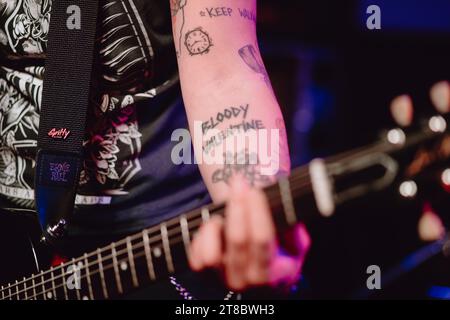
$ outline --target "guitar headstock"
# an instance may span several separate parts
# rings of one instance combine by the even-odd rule
[[[309,166],[311,180],[316,200],[316,205],[322,216],[328,217],[333,215],[332,208],[354,199],[363,197],[369,194],[387,189],[392,189],[405,199],[413,199],[419,196],[427,196],[430,190],[438,188],[450,189],[450,119],[448,114],[439,114],[422,119],[415,124],[408,127],[397,127],[383,132],[379,141],[368,146],[322,160],[314,160]],[[329,203],[324,211],[321,203]],[[324,174],[314,174],[320,171]]]
[[[422,119],[415,124],[406,128],[400,126],[383,132],[379,140],[373,144],[324,159],[315,159],[305,166],[295,169],[288,179],[284,178],[280,179],[277,185],[273,186],[267,190],[269,198],[274,205],[275,212],[280,212],[276,219],[279,225],[292,225],[299,221],[303,221],[318,215],[328,218],[334,215],[339,206],[352,200],[360,199],[372,194],[384,191],[394,192],[401,198],[405,200],[432,197],[436,188],[444,189],[449,188],[450,172],[450,120],[448,114],[437,114],[426,118]]]

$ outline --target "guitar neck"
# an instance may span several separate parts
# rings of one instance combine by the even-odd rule
[[[449,137],[445,132],[435,132],[431,130],[425,130],[403,137],[401,132],[391,130],[381,142],[324,160],[314,160],[309,164],[293,171],[290,177],[282,178],[264,190],[270,202],[277,229],[281,231],[288,227],[316,216],[328,217],[334,214],[336,206],[342,203],[391,186],[400,179],[412,179],[430,166],[448,160],[450,156]],[[0,299],[106,299],[121,295],[142,286],[160,279],[167,279],[168,275],[184,270],[187,266],[188,249],[193,236],[200,226],[214,215],[224,215],[224,205],[210,205],[182,215],[101,248],[46,271],[1,287]],[[424,155],[428,155],[427,162],[423,162]],[[348,180],[356,181],[349,185]],[[428,149],[423,146],[433,146]]]
[[[52,299],[74,299],[78,300],[105,299],[116,297],[153,282],[166,278],[171,274],[186,270],[188,249],[193,236],[203,222],[207,221],[214,215],[224,215],[224,205],[210,205],[187,213],[158,225],[147,229],[89,253],[46,271],[1,287],[0,299],[17,299],[24,300],[37,299],[41,300]],[[300,174],[295,174],[289,178],[281,179],[277,184],[264,189],[274,209],[274,215],[277,226],[282,229],[297,222],[294,206],[294,199],[303,199],[305,204],[311,198],[312,191],[307,172],[303,172],[306,168],[297,170]],[[298,188],[291,188],[291,183],[295,183]],[[288,199],[285,194],[290,194]],[[302,183],[298,184],[301,179]]]

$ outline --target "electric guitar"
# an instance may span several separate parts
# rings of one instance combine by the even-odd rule
[[[385,132],[379,142],[326,159],[317,159],[308,164],[293,171],[290,177],[281,179],[275,184],[264,190],[270,202],[276,225],[279,233],[300,221],[316,217],[326,218],[332,216],[339,205],[375,192],[388,189],[398,192],[400,197],[412,198],[430,183],[430,177],[439,177],[449,164],[450,156],[449,118],[439,115],[422,122],[417,129],[408,132],[398,128]],[[215,215],[223,215],[225,205],[210,205],[181,215],[118,241],[46,270],[42,268],[32,245],[22,252],[30,252],[26,265],[33,267],[24,278],[0,284],[0,300],[68,299],[109,299],[117,297],[183,270],[187,267],[187,252],[193,235],[203,223]],[[2,268],[0,264],[0,280],[2,280]],[[443,183],[436,180],[431,183]]]

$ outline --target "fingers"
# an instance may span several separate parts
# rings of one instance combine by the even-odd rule
[[[443,81],[438,83],[437,83],[431,88],[430,93],[430,97],[434,105],[439,112],[444,114],[450,112],[450,83],[447,81]]]
[[[249,244],[248,237],[249,234],[247,229],[248,223],[246,215],[247,211],[246,207],[247,203],[245,199],[250,189],[242,178],[237,177],[232,181],[231,193],[225,213],[226,218],[225,223],[225,234],[226,250],[224,262],[225,272],[225,276],[227,283],[231,289],[239,291],[245,288],[246,284],[245,277],[245,272],[247,267],[248,249]]]
[[[414,111],[413,108],[413,103],[411,97],[407,95],[397,96],[391,103],[390,110],[393,118],[397,124],[403,127],[406,127],[412,124]]]
[[[190,247],[189,254],[189,264],[194,271],[200,271],[209,268],[219,267],[222,262],[223,246],[222,242],[223,220],[220,216],[215,216],[200,228],[197,234],[195,235]]]
[[[248,205],[249,225],[249,235],[251,244],[247,269],[247,280],[249,284],[257,286],[267,283],[270,277],[270,265],[275,255],[276,241],[276,236],[275,227],[272,218],[269,204],[263,192],[257,189],[251,189],[247,201]]]
[[[250,188],[242,177],[236,177],[232,182],[229,198],[225,211],[225,219],[214,217],[200,228],[199,232],[195,235],[189,250],[189,261],[191,268],[195,271],[200,271],[209,268],[218,268],[223,269],[226,282],[229,288],[235,291],[241,291],[247,288],[256,286],[274,284],[279,281],[287,282],[293,281],[298,278],[306,253],[309,247],[310,240],[305,228],[301,225],[293,231],[294,247],[290,255],[278,255],[278,248],[276,238],[276,231],[271,212],[269,203],[263,191]]]

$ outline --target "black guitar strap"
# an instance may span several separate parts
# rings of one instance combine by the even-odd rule
[[[73,212],[75,200],[83,158],[83,140],[85,135],[86,119],[90,91],[98,8],[98,0],[57,0],[53,2],[48,40],[43,89],[42,106],[40,112],[40,120],[35,178],[35,193],[36,207],[46,238],[50,241],[63,235],[66,226]]]

